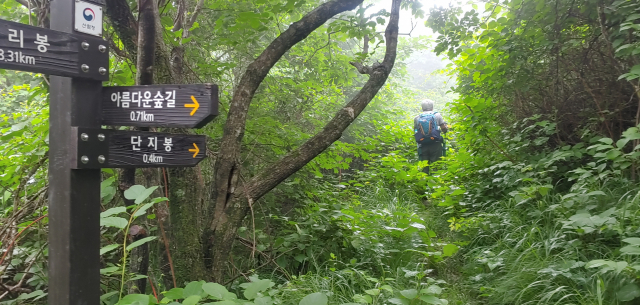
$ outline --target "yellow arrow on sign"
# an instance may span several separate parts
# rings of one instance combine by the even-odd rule
[[[199,151],[199,150],[198,146],[194,143],[193,142],[194,149],[189,149],[189,152],[194,152],[193,158],[194,158],[198,155]]]
[[[199,104],[194,96],[192,94],[191,98],[194,103],[195,104],[185,104],[185,107],[189,108],[193,108],[193,109],[190,114],[192,117],[199,108]]]

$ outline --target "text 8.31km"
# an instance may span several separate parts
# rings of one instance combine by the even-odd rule
[[[0,49],[0,61],[4,61],[5,62],[22,64],[31,65],[36,65],[36,62],[35,57],[27,55],[26,55],[21,52],[20,51],[16,52],[9,50],[6,51],[6,52],[2,49]]]

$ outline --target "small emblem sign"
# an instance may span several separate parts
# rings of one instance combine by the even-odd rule
[[[82,1],[75,1],[75,13],[74,28],[76,31],[97,36],[102,36],[103,14],[102,15],[103,10],[101,6],[86,2]]]

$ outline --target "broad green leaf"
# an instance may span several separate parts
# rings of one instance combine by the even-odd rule
[[[126,212],[126,208],[122,206],[118,207],[116,207],[109,209],[105,211],[100,214],[100,217],[103,218],[122,213]]]
[[[427,228],[423,225],[418,223],[413,222],[415,223],[411,223],[410,226],[420,229],[425,229]]]
[[[124,305],[133,304],[137,302],[140,304],[147,305],[149,304],[151,298],[149,295],[139,294],[129,294],[122,298],[117,304],[120,305]]]
[[[145,188],[144,186],[138,185],[134,185],[127,189],[124,193],[125,198],[131,200],[135,200],[135,204],[139,204],[141,203],[149,197],[157,187],[158,186],[154,186],[149,188]]]
[[[616,294],[617,297],[619,301],[625,302],[633,300],[639,297],[640,297],[640,289],[637,284],[633,283],[626,285],[619,290]]]
[[[126,250],[129,251],[134,248],[144,244],[150,241],[157,239],[157,236],[149,236],[136,241],[132,243],[126,247]]]
[[[158,187],[159,186],[154,186],[144,190],[135,200],[135,204],[139,204],[141,203],[149,197]]]
[[[368,295],[355,294],[353,297],[353,300],[358,303],[360,303],[371,304],[373,301],[372,297]]]
[[[201,297],[202,296],[196,295],[192,295],[188,297],[182,302],[182,305],[195,305],[200,301]]]
[[[604,192],[600,191],[593,191],[588,193],[585,195],[590,196],[601,195],[606,196],[606,194]]]
[[[155,203],[156,202],[150,202],[146,204],[145,204],[136,211],[133,216],[136,217],[138,217],[145,214],[148,209],[152,207]]]
[[[106,217],[100,219],[100,226],[115,227],[120,229],[124,229],[127,225],[128,224],[128,220],[123,218],[117,217]]]
[[[614,266],[616,273],[617,274],[618,274],[624,270],[628,265],[628,263],[624,261],[619,261],[621,262],[616,262],[615,266]]]
[[[418,293],[419,292],[415,289],[407,289],[409,290],[404,290],[400,291],[400,294],[406,298],[409,299],[413,299],[417,297]]]
[[[129,188],[130,189],[125,190],[124,195],[126,199],[130,200],[134,200],[146,190],[146,188],[144,186],[140,185],[134,185]]]
[[[259,280],[248,283],[246,283],[241,286],[245,288],[244,294],[245,298],[249,300],[256,298],[258,292],[261,292],[266,290],[275,285],[275,283],[270,280],[266,279],[262,279],[264,280]]]
[[[448,244],[444,246],[442,252],[443,252],[443,256],[448,257],[446,256],[451,256],[456,253],[459,249],[455,244]]]
[[[328,303],[328,299],[326,295],[324,293],[320,292],[316,292],[308,295],[303,298],[299,303],[299,305],[325,305]]]
[[[421,290],[421,293],[424,294],[431,294],[438,295],[442,292],[442,288],[436,285],[430,285],[428,288],[424,289]]]
[[[640,255],[640,247],[636,245],[629,245],[620,249],[620,251],[622,254],[631,255]]]
[[[35,290],[37,291],[32,291],[34,292],[20,294],[17,299],[19,300],[23,300],[35,298],[40,296],[47,295],[41,290]]]
[[[274,303],[271,297],[267,296],[263,297],[259,297],[253,300],[253,303],[256,305],[271,305]]]
[[[408,305],[410,304],[409,300],[405,299],[396,298],[392,298],[388,300],[391,303],[398,305]]]
[[[420,295],[420,300],[421,300],[429,304],[439,305],[443,304],[441,300],[438,298],[432,295],[422,295],[421,297]]]
[[[161,293],[166,297],[172,300],[182,299],[183,297],[183,288],[174,288],[170,290]]]
[[[101,189],[102,189],[113,184],[115,181],[115,176],[113,176],[101,182]]]
[[[223,297],[224,300],[235,300],[237,299],[237,295],[234,293],[230,292],[226,292]]]
[[[109,298],[118,293],[120,292],[118,291],[113,291],[106,293],[100,296],[101,301],[105,302],[105,300]]]
[[[205,305],[238,305],[240,304],[234,301],[228,300],[222,300],[224,301],[220,301],[209,303],[202,304]],[[253,303],[246,303],[247,305],[251,305]]]
[[[629,139],[624,138],[619,140],[616,143],[616,147],[617,147],[621,149],[629,142]]]
[[[224,299],[225,292],[226,293],[228,293],[228,290],[223,286],[217,283],[206,283],[202,285],[202,289],[208,294],[213,297],[220,300]]]
[[[624,242],[628,243],[632,245],[640,245],[640,238],[634,237],[632,238],[628,238],[621,240]]]
[[[100,255],[103,255],[119,247],[121,245],[117,244],[112,244],[101,248],[100,251]]]
[[[366,293],[370,295],[376,296],[380,294],[380,289],[372,289],[368,290],[365,290],[365,294]]]
[[[613,143],[613,140],[609,138],[602,138],[597,141],[610,145]]]
[[[198,281],[194,281],[187,284],[187,285],[183,290],[183,298],[187,298],[191,296],[197,295],[200,296],[203,291],[202,287],[203,283]]]
[[[118,271],[121,270],[119,267],[115,266],[110,266],[112,267],[108,267],[100,269],[100,274],[110,274]]]

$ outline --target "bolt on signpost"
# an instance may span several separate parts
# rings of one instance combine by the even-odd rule
[[[49,199],[49,305],[75,304],[99,304],[100,288],[99,258],[100,236],[99,218],[100,210],[100,168],[147,167],[173,167],[194,166],[206,156],[206,136],[102,129],[101,125],[152,127],[174,127],[197,128],[204,126],[218,115],[218,86],[211,84],[136,86],[126,87],[102,87],[102,82],[109,79],[109,51],[107,42],[101,37],[105,0],[51,0],[51,29],[45,29],[0,19],[0,68],[50,74]]]

